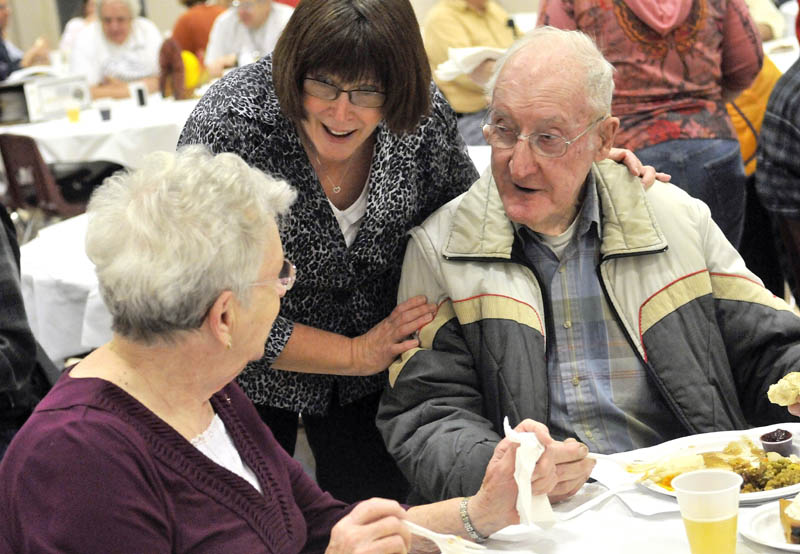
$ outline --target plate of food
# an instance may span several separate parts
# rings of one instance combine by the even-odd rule
[[[752,541],[762,545],[791,552],[800,552],[800,520],[792,517],[786,513],[787,508],[794,502],[784,499],[775,502],[771,502],[754,509],[748,516],[740,517],[739,532],[745,537]]]
[[[638,480],[641,486],[660,494],[676,496],[671,484],[673,478],[683,473],[699,469],[726,469],[742,475],[743,483],[740,499],[741,503],[759,503],[800,493],[800,433],[790,434],[785,425],[780,430],[789,435],[788,439],[783,433],[772,433],[777,430],[778,426],[746,431],[718,432],[685,437],[656,446],[643,452],[639,450],[640,459],[630,462],[627,467],[628,472],[641,474]],[[764,451],[764,444],[769,448],[779,441],[781,453]],[[762,443],[761,437],[766,435],[767,441]],[[774,441],[775,436],[784,440]]]

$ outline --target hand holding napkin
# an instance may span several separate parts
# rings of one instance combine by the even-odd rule
[[[505,435],[510,441],[520,444],[516,452],[514,477],[518,488],[517,502],[516,506],[519,514],[521,524],[527,525],[535,523],[541,525],[549,525],[556,521],[548,498],[545,494],[533,496],[531,490],[531,478],[538,460],[545,450],[534,433],[530,432],[518,432],[512,429],[506,416],[503,423]]]
[[[489,47],[467,47],[463,48],[448,48],[448,53],[449,59],[438,65],[435,71],[436,77],[443,81],[450,81],[455,79],[461,75],[468,75],[474,71],[482,62],[488,59],[495,60],[499,58],[505,51],[504,49]]]

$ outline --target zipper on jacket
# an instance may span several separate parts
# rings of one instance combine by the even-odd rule
[[[529,269],[533,274],[539,287],[540,293],[543,299],[545,344],[546,346],[544,364],[545,362],[544,373],[546,387],[545,404],[546,421],[542,422],[549,427],[550,413],[550,406],[549,373],[547,369],[547,358],[551,348],[552,341],[546,339],[551,333],[550,324],[551,326],[552,318],[549,296],[542,286],[542,280],[537,270],[531,265],[527,261],[524,257],[519,256],[519,247],[515,248],[518,240],[515,235],[511,254],[508,258],[502,257],[469,257],[451,256],[443,255],[444,259],[451,261],[484,262],[487,263],[515,263]]]

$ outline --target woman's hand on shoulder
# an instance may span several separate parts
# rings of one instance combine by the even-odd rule
[[[413,336],[423,326],[432,321],[437,309],[436,304],[429,304],[424,296],[416,296],[398,304],[388,317],[377,324],[366,333],[358,337],[353,338],[351,342],[351,350],[352,362],[350,375],[361,376],[374,374],[384,370],[393,362],[396,357],[406,351],[419,345],[419,340]]]
[[[608,158],[619,163],[623,163],[627,167],[631,174],[640,177],[645,190],[650,188],[656,179],[663,182],[669,182],[672,177],[668,174],[659,172],[653,167],[648,165],[644,166],[639,159],[631,150],[622,148],[611,148],[609,153]]]
[[[405,511],[396,501],[374,498],[360,503],[334,526],[331,532],[331,538],[325,554],[405,554],[410,550],[411,538],[409,529],[402,523],[406,516]]]

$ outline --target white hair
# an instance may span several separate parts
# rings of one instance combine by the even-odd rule
[[[287,210],[297,195],[289,185],[250,167],[234,153],[213,155],[203,146],[189,146],[175,153],[159,152],[149,155],[140,170],[112,175],[93,193],[87,211],[89,220],[86,241],[87,254],[95,265],[101,293],[113,319],[112,330],[130,339],[150,343],[158,339],[171,340],[179,332],[198,328],[221,292],[230,289],[245,306],[249,301],[252,282],[257,279],[263,260],[269,227]]]
[[[486,86],[486,93],[492,98],[500,74],[506,63],[524,48],[533,48],[544,52],[558,50],[563,66],[568,66],[577,74],[585,76],[583,80],[587,95],[587,105],[597,117],[610,114],[614,87],[613,74],[615,70],[612,64],[607,61],[591,37],[580,31],[574,30],[564,30],[549,26],[543,26],[534,28],[514,43],[496,62],[494,71]]]
[[[99,19],[101,16],[101,10],[103,5],[111,3],[119,3],[124,5],[129,8],[132,17],[135,18],[139,16],[141,12],[141,0],[96,0],[96,11]]]

